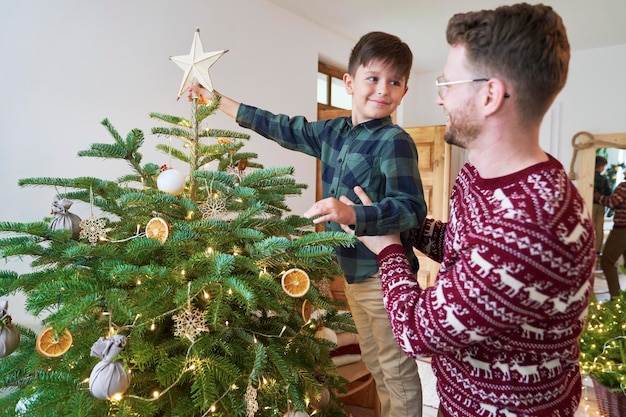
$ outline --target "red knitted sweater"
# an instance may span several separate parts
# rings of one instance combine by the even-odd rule
[[[626,228],[626,182],[623,182],[618,185],[610,196],[599,196],[598,200],[601,205],[608,207],[614,210],[613,227],[616,228]]]
[[[436,222],[429,219],[413,233],[415,247],[442,263],[434,286],[422,290],[416,282],[400,245],[387,246],[378,256],[385,305],[397,340],[404,351],[412,357],[431,356],[444,416],[553,417],[574,416],[581,396],[581,379],[578,364],[579,353],[577,339],[582,329],[592,287],[595,258],[593,224],[583,201],[558,161],[550,160],[502,178],[482,179],[471,164],[466,164],[457,178],[452,194],[449,223]]]

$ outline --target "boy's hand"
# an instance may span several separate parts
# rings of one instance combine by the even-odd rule
[[[188,88],[188,101],[193,101],[193,99],[197,97],[199,104],[206,104],[213,99],[214,92],[211,91],[205,88],[200,84],[195,82]]]
[[[356,222],[356,216],[353,208],[349,205],[341,202],[335,198],[331,197],[318,201],[302,215],[307,218],[315,218],[312,222],[316,224],[328,221],[343,224],[354,225]]]
[[[378,255],[384,248],[393,244],[401,244],[400,235],[398,234],[389,234],[391,235],[375,236],[361,236],[357,238],[371,251],[375,254]],[[354,192],[364,205],[371,205],[372,201],[362,188],[358,186],[354,187]],[[354,230],[351,229],[348,224],[341,224],[342,229],[347,233],[354,234]],[[340,196],[340,201],[348,205],[353,205],[353,202],[344,196]]]

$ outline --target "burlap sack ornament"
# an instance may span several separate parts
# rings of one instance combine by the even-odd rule
[[[8,299],[3,297],[4,298],[0,298],[0,358],[6,357],[15,351],[19,345],[20,339],[20,331],[12,324],[12,320],[7,311],[8,307]]]
[[[126,338],[121,335],[114,335],[108,338],[99,338],[92,347],[91,352],[91,356],[98,357],[102,359],[93,369],[90,375],[89,389],[94,397],[105,400],[113,398],[114,396],[123,394],[129,386],[130,382],[130,372],[127,371],[121,359],[114,360],[120,352],[124,349],[126,342]]]
[[[54,231],[63,229],[72,230],[72,239],[77,240],[79,239],[81,218],[73,213],[69,212],[69,210],[73,203],[71,200],[57,196],[56,196],[52,204],[51,214],[54,214],[54,218],[49,227]]]

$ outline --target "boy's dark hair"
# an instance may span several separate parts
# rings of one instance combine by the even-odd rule
[[[360,65],[367,65],[373,60],[380,60],[383,64],[391,66],[395,70],[398,77],[404,77],[407,84],[412,66],[413,55],[408,45],[402,41],[399,37],[383,32],[376,31],[364,34],[353,48],[349,60],[348,69],[348,73],[353,76]]]
[[[467,59],[477,77],[498,77],[514,85],[517,97],[514,98],[521,110],[522,119],[529,121],[542,118],[557,95],[566,84],[570,55],[570,48],[565,27],[560,16],[550,7],[542,4],[534,5],[522,3],[509,6],[502,6],[492,10],[485,10],[454,15],[449,21],[446,33],[448,43],[452,46],[458,45],[466,47]]]
[[[598,169],[599,167],[603,167],[607,165],[608,164],[608,160],[604,157],[600,155],[597,155],[595,159],[595,168]]]

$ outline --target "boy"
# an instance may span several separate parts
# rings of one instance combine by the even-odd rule
[[[344,77],[347,92],[352,96],[352,116],[309,123],[302,115],[291,118],[284,115],[275,115],[222,96],[220,109],[244,127],[249,128],[286,148],[296,150],[320,159],[322,163],[323,198],[313,206],[317,223],[325,222],[326,229],[340,231],[340,223],[351,225],[357,235],[402,233],[413,271],[417,272],[418,264],[405,232],[423,222],[426,213],[415,145],[411,137],[398,126],[393,124],[390,116],[397,108],[408,89],[407,84],[412,63],[412,54],[408,46],[397,37],[383,32],[371,32],[361,38],[351,52],[348,70]],[[388,417],[421,417],[422,405],[421,385],[416,362],[404,354],[395,342],[383,303],[376,256],[359,242],[355,248],[336,248],[337,258],[348,282],[345,292],[358,331],[362,358],[374,377],[381,406],[381,415]],[[359,184],[379,203],[369,206],[344,204],[336,198],[343,194],[356,198],[352,190]],[[198,94],[200,99],[212,98],[213,93],[198,85],[190,87],[189,95]]]

